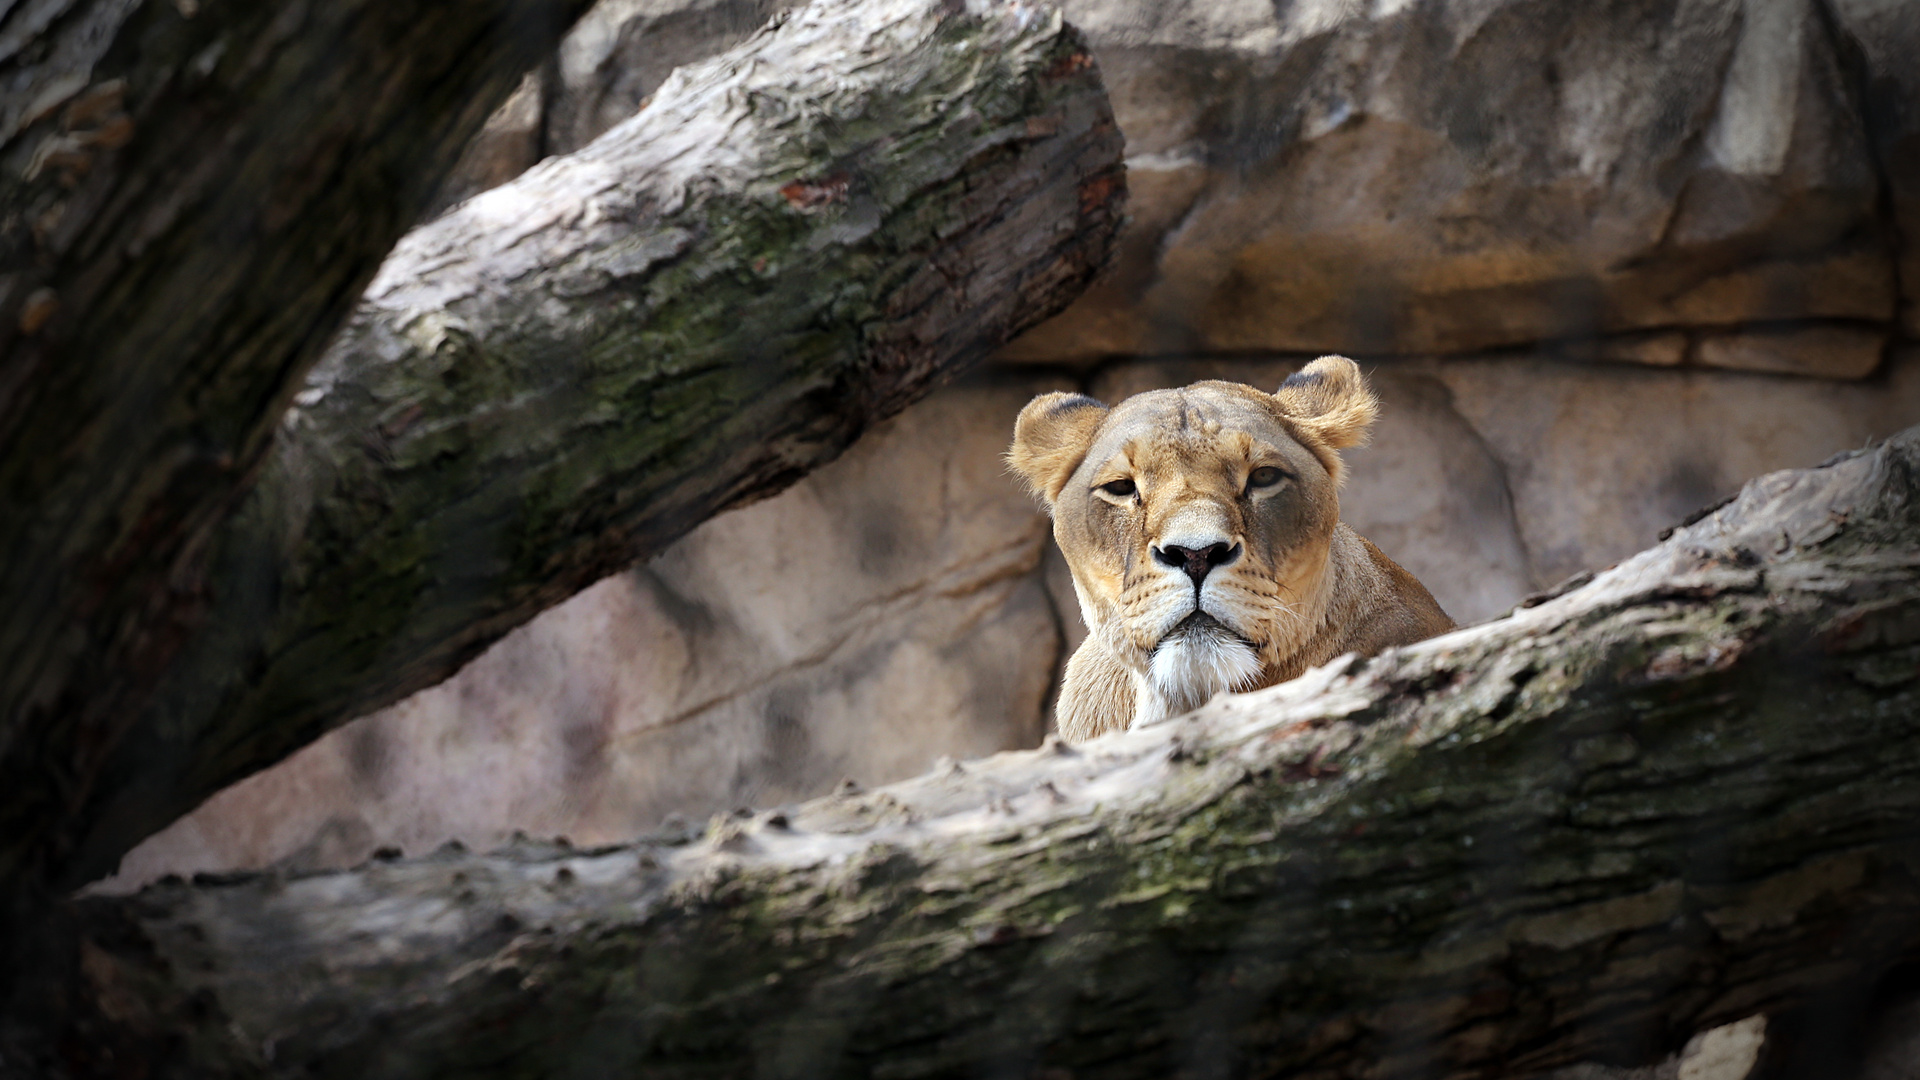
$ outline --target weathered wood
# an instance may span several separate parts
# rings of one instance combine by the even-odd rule
[[[610,572],[652,553],[717,511],[780,490],[931,386],[1072,301],[1106,261],[1123,214],[1122,140],[1081,39],[1051,9],[838,0],[799,10],[733,52],[676,74],[643,112],[575,155],[552,160],[407,235],[387,261],[350,322],[296,396],[256,489],[211,538],[201,631],[186,641],[117,742],[90,752],[84,797],[65,802],[55,875],[73,885],[111,869],[125,849],[217,790],[291,752],[329,728],[440,680],[506,631]],[[44,818],[52,792],[29,808]]]
[[[11,891],[29,877],[29,848],[64,859],[46,825],[97,796],[100,768],[182,645],[205,618],[204,546],[258,466],[289,398],[376,268],[490,110],[557,40],[588,0],[492,0],[483,3],[194,0],[56,0],[0,5],[0,598],[0,875]]]
[[[1736,501],[1582,587],[1487,623],[1084,746],[999,755],[881,790],[713,822],[702,833],[589,852],[531,843],[484,856],[458,851],[294,879],[266,873],[162,884],[131,898],[84,902],[90,993],[125,1030],[175,1037],[172,1070],[354,1077],[542,1075],[753,1076],[1509,1076],[1591,1057],[1655,1059],[1704,1026],[1865,987],[1920,940],[1920,427],[1875,450],[1752,482]]]

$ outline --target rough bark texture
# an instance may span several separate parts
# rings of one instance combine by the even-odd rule
[[[125,735],[87,753],[84,792],[60,799],[45,764],[73,751],[60,729],[41,753],[7,761],[14,819],[7,855],[38,845],[57,880],[72,886],[108,870],[131,844],[207,796],[350,718],[440,679],[501,634],[604,575],[654,551],[718,510],[773,492],[841,451],[862,429],[1072,300],[1104,262],[1122,215],[1121,139],[1079,37],[1051,11],[1022,8],[978,14],[912,0],[884,5],[821,3],[664,86],[651,107],[580,153],[554,161],[412,233],[395,249],[348,326],[296,396],[256,489],[212,538],[201,632],[183,644]],[[50,847],[43,822],[65,813]]]
[[[1002,755],[892,787],[709,824],[703,833],[590,852],[531,842],[481,857],[460,850],[306,878],[256,874],[159,885],[132,898],[81,902],[87,991],[116,1030],[149,1036],[157,1074],[789,1076],[1510,1076],[1590,1057],[1655,1059],[1704,1026],[1809,1002],[1849,1004],[1920,942],[1920,549],[1920,428],[1875,450],[1753,482],[1736,500],[1586,585],[1486,624],[1088,745]]]
[[[21,873],[22,841],[45,839],[42,823],[92,798],[102,764],[181,645],[205,617],[205,544],[262,458],[287,398],[389,249],[489,112],[586,6],[584,0],[500,0],[463,4],[44,0],[0,7],[0,394],[0,738],[0,789],[32,793],[0,809],[0,876]]]

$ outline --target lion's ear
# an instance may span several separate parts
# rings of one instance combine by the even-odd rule
[[[1086,395],[1056,392],[1039,395],[1022,410],[1016,421],[1013,443],[1005,455],[1009,464],[1050,507],[1083,459],[1100,424],[1109,410],[1106,405]]]
[[[1285,380],[1275,395],[1283,411],[1296,421],[1311,429],[1335,449],[1365,445],[1378,411],[1378,404],[1357,364],[1345,356],[1330,355],[1319,358]]]

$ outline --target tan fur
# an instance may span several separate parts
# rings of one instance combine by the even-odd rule
[[[1454,626],[1420,582],[1339,521],[1338,490],[1345,476],[1338,450],[1364,444],[1378,405],[1353,361],[1330,355],[1313,362],[1271,395],[1242,384],[1213,381],[1137,395],[1111,408],[1083,395],[1049,394],[1036,398],[1018,417],[1008,461],[1050,508],[1056,540],[1067,558],[1089,636],[1069,661],[1056,716],[1061,737],[1073,742],[1194,707],[1219,690],[1250,690],[1279,683],[1347,652],[1368,654],[1442,633]]]

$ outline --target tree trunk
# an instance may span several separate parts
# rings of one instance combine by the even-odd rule
[[[0,5],[0,387],[0,761],[0,878],[15,886],[38,875],[27,849],[61,861],[47,827],[94,797],[103,758],[117,746],[163,671],[205,618],[204,547],[260,463],[285,404],[374,271],[491,109],[556,42],[588,0],[493,0],[468,4],[207,0],[53,0]]]
[[[1272,690],[1218,700],[1196,714],[1075,748],[1004,754],[880,790],[712,822],[700,833],[587,852],[530,842],[482,857],[459,850],[302,878],[259,873],[162,884],[131,898],[82,901],[86,990],[107,1020],[89,1039],[147,1037],[157,1075],[441,1076],[1512,1076],[1590,1057],[1655,1059],[1704,1026],[1817,1000],[1848,1005],[1920,940],[1920,427],[1875,450],[1753,482],[1735,501],[1585,585],[1492,622],[1364,662],[1345,660]]]
[[[227,784],[275,761],[336,725],[438,681],[510,629],[603,576],[659,549],[717,511],[773,492],[834,456],[865,428],[1074,299],[1105,261],[1122,218],[1121,138],[1080,38],[1051,11],[1018,7],[976,16],[924,0],[823,0],[726,55],[677,74],[643,112],[577,154],[551,161],[406,236],[294,401],[255,490],[211,536],[199,631],[185,638],[126,731],[107,746],[79,746],[76,731],[53,727],[33,756],[11,755],[4,774],[26,828],[3,841],[12,862],[43,860],[55,882],[72,887],[110,869],[129,846]],[[72,773],[86,781],[78,798],[49,778]]]

